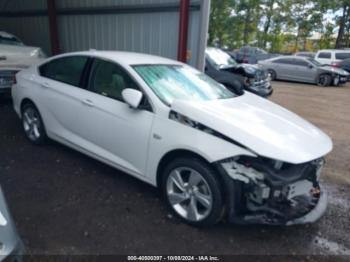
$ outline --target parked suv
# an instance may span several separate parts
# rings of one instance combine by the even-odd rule
[[[40,48],[36,47],[32,47],[26,46],[15,36],[11,34],[4,32],[0,32],[0,95],[4,93],[10,94],[11,87],[15,80],[15,74],[19,71],[39,61],[46,56]]]
[[[320,50],[316,53],[315,58],[315,60],[324,65],[334,65],[340,62],[345,59],[350,58],[350,50],[324,49],[326,50]]]
[[[205,73],[214,79],[218,82],[224,85],[229,89],[237,93],[237,86],[240,86],[249,91],[263,97],[267,97],[271,95],[273,91],[268,76],[267,72],[253,65],[243,64],[239,64],[231,57],[225,52],[220,49],[211,47],[206,49],[206,60]]]

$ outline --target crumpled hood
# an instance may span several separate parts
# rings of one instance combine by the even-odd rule
[[[239,73],[240,71],[244,71],[244,75],[248,76],[249,77],[263,77],[268,75],[265,75],[265,71],[257,66],[258,65],[245,64],[241,63],[243,64],[237,64],[236,66],[227,68],[223,68],[223,70],[235,73]]]
[[[319,129],[295,114],[274,103],[250,93],[246,91],[244,95],[230,99],[217,100],[201,102],[179,100],[175,100],[171,106],[173,110],[205,125],[245,146],[257,154],[262,156],[295,164],[302,163],[316,159],[325,155],[332,150],[332,142],[330,138]]]
[[[21,69],[26,68],[34,64],[41,62],[43,59],[38,57],[39,52],[41,52],[41,49],[37,47],[6,45],[0,44],[0,69],[9,68]]]
[[[242,64],[244,63],[237,65],[243,68],[248,72],[252,72],[253,74],[260,73],[266,72],[257,65],[259,64]]]
[[[327,71],[336,73],[341,75],[348,76],[350,75],[348,72],[340,68],[337,68],[325,65],[326,66],[321,66],[320,68]]]

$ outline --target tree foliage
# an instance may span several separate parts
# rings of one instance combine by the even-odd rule
[[[209,33],[209,44],[234,49],[247,44],[257,46],[275,52],[293,52],[299,50],[315,50],[321,48],[346,47],[350,47],[350,0],[339,0],[335,1],[329,0],[211,0],[211,11]],[[316,34],[321,37],[310,37]]]

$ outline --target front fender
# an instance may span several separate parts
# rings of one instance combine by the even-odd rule
[[[152,184],[156,185],[156,178],[155,174],[157,173],[158,166],[163,156],[172,151],[177,150],[186,150],[199,155],[211,163],[227,158],[240,155],[257,156],[249,150],[205,132],[172,120],[158,117],[155,119],[150,141],[149,148],[147,172],[146,175]]]

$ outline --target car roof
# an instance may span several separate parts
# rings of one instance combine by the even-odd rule
[[[307,61],[309,60],[309,57],[300,56],[290,55],[287,55],[283,56],[279,56],[275,57],[265,60],[261,61],[263,62],[264,61],[268,62],[273,61],[280,59],[288,58],[291,59],[297,59]]]
[[[67,53],[52,58],[65,57],[63,56],[83,55],[92,56],[102,58],[108,60],[112,60],[120,64],[130,66],[134,65],[151,64],[182,64],[182,63],[174,60],[158,56],[147,54],[134,52],[116,51],[108,51],[91,50],[87,51],[75,52]]]
[[[284,56],[279,56],[271,58],[271,60],[274,60],[284,58],[299,59],[304,59],[304,60],[308,58],[306,57],[291,55],[286,55]]]
[[[324,49],[317,51],[320,52],[331,52],[340,53],[338,52],[345,53],[350,53],[350,50],[348,49]]]

